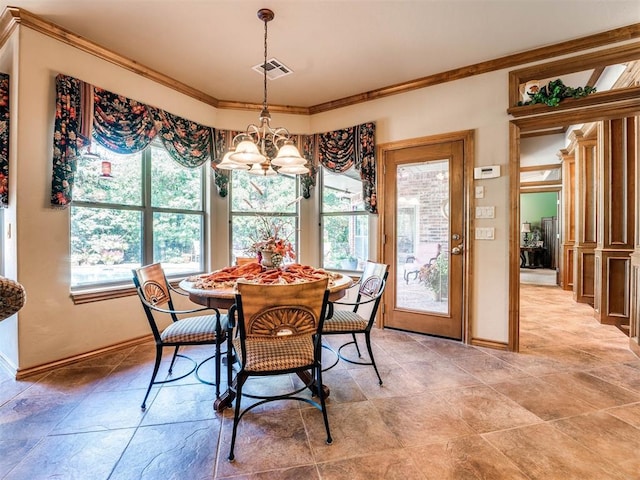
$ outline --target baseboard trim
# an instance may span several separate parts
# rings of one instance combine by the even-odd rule
[[[508,351],[509,349],[508,343],[504,342],[499,342],[491,340],[482,339],[476,338],[472,338],[470,342],[471,345],[481,347],[490,348],[492,349]]]
[[[15,373],[15,378],[18,380],[38,374],[45,373],[58,368],[70,365],[108,353],[136,346],[153,340],[153,336],[150,334],[121,343],[102,348],[89,352],[48,363],[24,369],[18,369]]]

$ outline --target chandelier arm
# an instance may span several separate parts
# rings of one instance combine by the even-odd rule
[[[286,128],[282,127],[278,127],[278,128],[272,130],[273,141],[274,145],[278,147],[282,146],[277,144],[281,142],[283,143],[289,140],[290,138],[290,134],[288,130]]]

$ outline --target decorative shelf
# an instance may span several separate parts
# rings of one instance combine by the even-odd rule
[[[520,117],[540,115],[546,114],[569,109],[583,108],[606,103],[610,103],[640,98],[640,86],[631,87],[607,91],[606,92],[594,93],[586,97],[574,99],[570,98],[564,100],[558,105],[553,107],[543,104],[539,104],[516,106],[507,109],[507,113],[517,118]]]

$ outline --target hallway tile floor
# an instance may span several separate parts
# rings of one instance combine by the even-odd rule
[[[329,417],[334,443],[327,446],[320,412],[300,402],[272,402],[245,416],[240,424],[235,463],[227,462],[232,422],[231,409],[217,415],[213,410],[214,388],[191,377],[153,389],[145,413],[139,407],[152,368],[154,348],[148,343],[19,381],[0,372],[0,480],[65,479],[97,480],[102,479],[372,480],[383,479],[426,480],[465,480],[640,479],[640,360],[628,350],[628,338],[616,327],[597,324],[590,306],[573,303],[571,294],[554,287],[522,285],[521,353],[468,346],[455,341],[385,329],[373,331],[374,349],[385,384],[380,387],[371,368],[341,363],[325,373],[324,381],[330,388]],[[255,391],[277,389],[273,379],[247,384]],[[210,354],[204,346],[187,350],[190,356],[202,359]]]

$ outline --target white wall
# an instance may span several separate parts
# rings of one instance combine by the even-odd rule
[[[555,164],[561,164],[559,156],[560,150],[565,148],[565,134],[556,134],[552,135],[539,136],[522,139],[520,147],[520,166],[524,167],[529,166]]]

